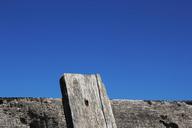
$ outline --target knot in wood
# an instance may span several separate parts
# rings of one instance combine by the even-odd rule
[[[87,107],[89,106],[89,101],[86,99],[84,99],[84,102]]]

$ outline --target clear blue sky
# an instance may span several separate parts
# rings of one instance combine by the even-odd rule
[[[118,98],[135,99],[167,99],[171,100],[186,99],[192,99],[192,0],[118,0],[114,1],[96,0],[72,0],[68,1],[62,0],[0,0],[0,96],[7,97],[17,96],[34,97],[61,97],[59,85],[59,79],[63,73],[69,72],[80,73],[100,73],[106,86],[110,98],[114,99]]]

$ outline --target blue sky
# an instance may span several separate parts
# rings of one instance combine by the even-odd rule
[[[63,73],[69,72],[76,73],[100,73],[106,86],[110,98],[115,99],[163,99],[174,100],[191,99],[192,81],[192,4],[190,0],[131,0],[105,1],[77,0],[79,1],[49,0],[0,0],[0,84],[1,88],[0,92],[0,96],[5,97],[61,97],[59,85],[59,79]]]

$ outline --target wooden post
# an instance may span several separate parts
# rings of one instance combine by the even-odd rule
[[[110,101],[106,93],[106,91],[101,79],[100,75],[96,74],[97,75],[92,75],[72,74],[64,74],[60,80],[61,90],[63,97],[63,102],[67,125],[68,128],[117,128],[116,125],[111,106]]]

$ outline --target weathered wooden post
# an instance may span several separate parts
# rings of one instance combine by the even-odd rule
[[[67,125],[68,128],[116,128],[116,125],[111,106],[110,101],[106,93],[106,91],[101,79],[100,75],[96,74],[97,75],[93,75],[71,74],[64,74],[60,80],[61,90],[63,97],[63,101],[64,109]]]

